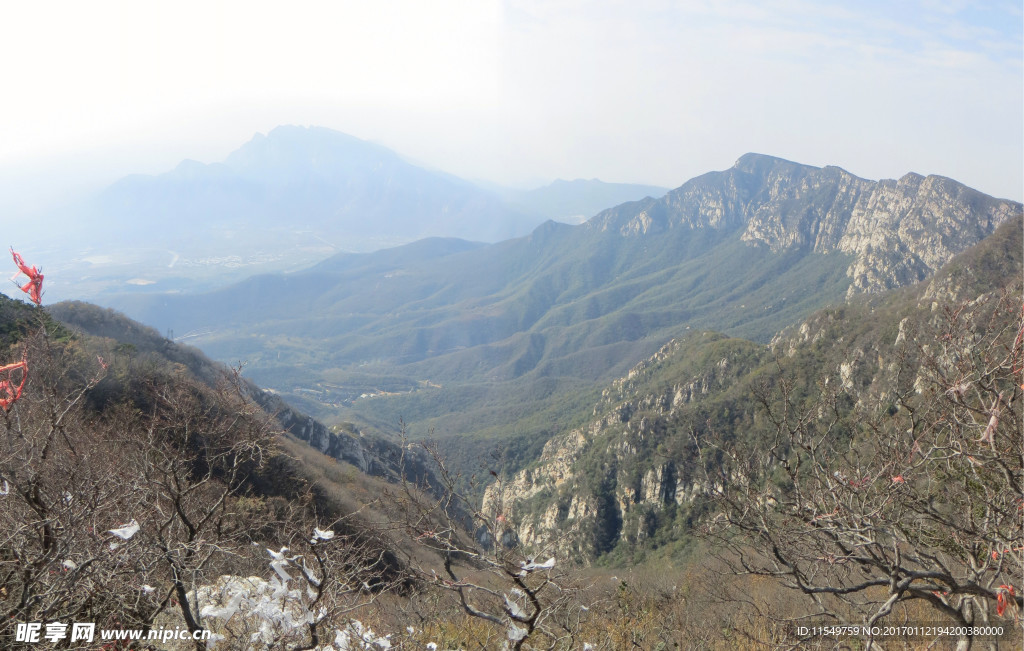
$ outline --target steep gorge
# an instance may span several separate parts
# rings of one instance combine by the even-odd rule
[[[507,524],[506,536],[532,549],[589,562],[617,549],[619,560],[660,547],[681,549],[707,508],[708,497],[735,477],[721,477],[710,449],[725,454],[736,439],[768,446],[771,432],[757,397],[784,380],[808,396],[819,383],[833,383],[851,408],[885,403],[899,372],[913,377],[908,382],[920,394],[918,371],[898,368],[905,351],[937,344],[912,339],[915,329],[965,305],[985,305],[1007,295],[1019,305],[1022,271],[1022,221],[1017,217],[980,244],[953,258],[928,282],[822,310],[763,345],[710,332],[699,332],[673,340],[604,390],[588,424],[550,439],[537,462],[490,485],[483,499],[487,511]],[[699,461],[698,445],[704,449],[705,465]]]

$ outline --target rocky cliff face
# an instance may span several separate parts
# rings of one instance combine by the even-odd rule
[[[853,280],[848,294],[877,292],[917,282],[930,276],[957,253],[987,237],[1000,224],[1022,213],[1021,203],[992,198],[945,177],[908,174],[898,180],[873,181],[861,179],[835,166],[818,168],[758,154],[746,154],[729,170],[705,174],[692,180],[658,200],[651,199],[618,207],[595,216],[590,225],[603,231],[616,230],[624,237],[650,235],[677,228],[741,230],[743,240],[753,246],[765,245],[775,252],[796,247],[820,253],[841,252],[854,256],[846,274]]]
[[[333,432],[319,421],[296,410],[272,393],[264,391],[251,384],[247,384],[250,396],[267,412],[274,415],[283,430],[326,455],[349,463],[366,474],[382,477],[391,481],[400,481],[403,477],[417,484],[429,476],[433,486],[437,484],[424,454],[416,449],[403,450],[397,443],[382,438],[368,438],[359,433],[355,435],[344,432]]]
[[[512,477],[492,484],[485,490],[484,511],[496,517],[501,514],[508,524],[510,536],[530,548],[586,562],[595,555],[609,550],[622,537],[640,541],[654,533],[647,513],[670,504],[687,508],[716,487],[694,464],[687,447],[663,446],[668,430],[679,426],[685,410],[706,396],[724,391],[764,356],[751,344],[712,333],[698,333],[688,338],[674,340],[605,389],[589,424],[548,441],[537,463]],[[715,360],[701,354],[701,360],[685,363],[682,376],[666,380],[664,372],[689,346],[702,346]]]
[[[870,194],[862,197],[853,208],[837,248],[856,256],[848,272],[854,281],[850,291],[877,291],[924,280],[958,253],[992,233],[997,226],[1021,213],[1021,205],[1010,201],[996,200],[944,177],[909,174],[896,181],[883,181],[874,185]]]
[[[698,333],[673,341],[604,390],[588,425],[549,440],[536,464],[487,488],[484,509],[508,522],[508,535],[530,548],[586,562],[623,544],[634,549],[679,537],[701,517],[706,497],[734,478],[719,476],[698,461],[698,449],[713,465],[716,452],[724,454],[729,440],[762,437],[767,430],[757,407],[758,390],[786,380],[812,387],[818,382],[833,383],[852,405],[867,402],[882,404],[893,387],[900,347],[911,346],[915,323],[942,318],[943,306],[993,300],[1001,293],[1020,294],[1023,221],[1019,217],[981,244],[958,256],[927,284],[877,298],[819,312],[763,346],[710,333]],[[944,179],[905,178],[898,182],[881,184],[873,192],[933,197],[899,204],[901,217],[895,229],[918,230],[925,221],[955,224],[964,217],[947,213],[939,219],[932,213],[942,202],[934,197],[965,192]],[[950,228],[916,238],[935,250],[959,240],[959,234]],[[850,239],[876,237],[870,229],[861,227]],[[865,220],[866,210],[850,215],[850,221]],[[911,374],[904,379],[916,388],[919,380]],[[937,264],[922,253],[920,264]],[[837,247],[843,238],[830,235]],[[899,189],[900,184],[914,187],[913,191]]]

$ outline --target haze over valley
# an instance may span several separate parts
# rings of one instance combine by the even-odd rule
[[[763,342],[822,306],[923,281],[957,253],[978,242],[1020,212],[1020,203],[988,197],[949,179],[908,174],[898,180],[868,181],[835,167],[818,168],[759,154],[746,154],[729,170],[704,174],[659,197],[614,206],[575,226],[548,221],[526,236],[489,244],[450,238],[428,238],[404,246],[363,254],[338,254],[307,269],[262,275],[213,292],[182,295],[135,293],[100,298],[130,316],[199,347],[225,363],[244,363],[246,375],[330,423],[351,422],[396,434],[401,421],[413,437],[438,437],[450,453],[504,446],[533,449],[580,417],[581,409],[601,386],[659,349],[668,340],[692,330],[710,330]],[[517,451],[517,463],[530,461]]]
[[[160,175],[131,175],[37,219],[60,227],[26,233],[20,240],[24,248],[54,260],[52,298],[84,298],[128,291],[144,292],[199,291],[224,285],[258,273],[296,271],[337,253],[373,251],[437,235],[487,243],[524,235],[546,219],[579,222],[581,216],[629,200],[663,195],[667,188],[589,181],[559,182],[530,191],[483,187],[445,173],[412,165],[395,152],[330,129],[282,126],[255,137],[219,163],[204,164],[188,159]]]

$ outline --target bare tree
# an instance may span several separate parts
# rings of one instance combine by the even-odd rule
[[[103,609],[114,585],[126,580],[124,567],[109,562],[103,530],[118,525],[113,515],[123,503],[123,489],[109,480],[116,464],[103,443],[103,433],[83,427],[83,403],[86,393],[103,375],[102,365],[94,360],[95,375],[71,388],[64,382],[62,368],[81,368],[80,361],[74,359],[76,351],[52,346],[45,335],[37,333],[20,351],[32,377],[20,399],[1,411],[3,437],[0,441],[0,571],[0,626],[6,634],[15,621],[36,620],[66,621],[71,618],[85,619],[92,613]]]
[[[459,488],[459,478],[451,473],[435,447],[425,443],[421,446],[434,461],[437,485],[414,486],[408,482],[403,483],[401,492],[392,496],[404,516],[401,526],[419,549],[430,552],[424,560],[422,556],[410,556],[409,565],[423,586],[452,594],[464,613],[492,626],[494,646],[500,640],[504,648],[517,650],[527,648],[580,648],[581,616],[587,609],[580,599],[583,592],[571,576],[560,567],[553,556],[544,557],[543,551],[529,556],[509,535],[511,530],[501,515],[486,512]]]
[[[217,386],[210,388],[181,373],[153,367],[146,373],[106,363],[79,340],[57,341],[42,319],[39,329],[10,354],[24,360],[30,374],[19,396],[0,411],[0,638],[5,648],[15,648],[14,629],[19,622],[94,622],[98,628],[142,629],[144,638],[151,628],[182,625],[192,632],[215,628],[222,638],[219,648],[312,648],[329,643],[354,625],[348,615],[400,581],[385,540],[356,524],[358,513],[318,523],[309,487],[291,486],[288,495],[274,497],[256,488],[269,482],[270,460],[278,455],[276,422],[250,400],[237,372],[226,372]],[[122,382],[120,389],[97,391],[101,382]],[[222,601],[227,593],[234,602],[232,607]]]
[[[1024,535],[1022,531],[1022,371],[1024,328],[1018,296],[994,295],[927,313],[917,332],[908,318],[902,343],[881,364],[881,379],[872,390],[853,397],[838,378],[825,378],[812,388],[787,379],[757,395],[773,439],[761,450],[728,449],[719,474],[710,480],[724,487],[713,496],[719,513],[706,530],[735,572],[772,577],[812,598],[818,609],[807,618],[871,626],[898,621],[898,607],[914,603],[937,620],[963,626],[957,648],[971,648],[971,628],[998,621],[1011,629],[1021,624]],[[705,454],[715,453],[704,440],[698,442]],[[869,630],[866,638],[869,649],[876,643]]]

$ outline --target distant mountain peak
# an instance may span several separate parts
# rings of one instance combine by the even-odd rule
[[[358,167],[400,163],[400,157],[390,149],[332,129],[289,125],[283,125],[275,128],[265,135],[258,133],[244,145],[227,156],[225,164],[237,170],[272,169],[275,173],[286,168],[292,173],[329,173],[339,170],[348,171]]]
[[[220,162],[206,164],[184,159],[174,170],[160,175],[123,178],[99,194],[88,208],[91,237],[99,227],[108,231],[102,238],[120,245],[145,231],[144,240],[175,248],[185,258],[216,250],[217,256],[236,255],[255,260],[266,260],[266,254],[278,256],[285,245],[300,256],[320,255],[326,246],[334,250],[372,250],[434,236],[457,237],[470,240],[497,241],[528,234],[542,219],[519,206],[509,205],[493,192],[453,176],[411,163],[386,147],[325,127],[285,125],[255,135]]]

